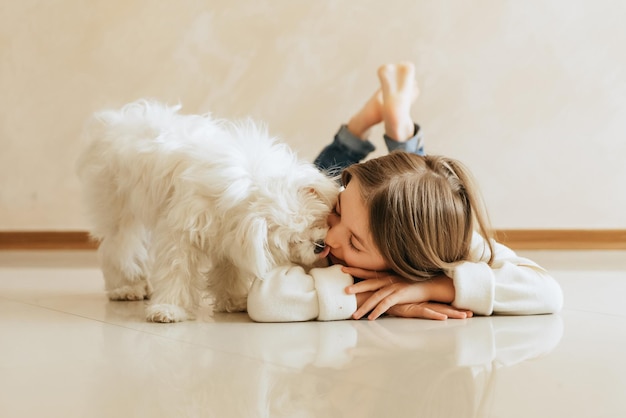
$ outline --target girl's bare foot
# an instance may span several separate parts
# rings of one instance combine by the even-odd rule
[[[349,121],[347,126],[349,131],[354,135],[360,138],[365,139],[370,128],[383,120],[382,109],[382,93],[379,89]]]
[[[381,66],[378,70],[378,76],[381,84],[382,100],[382,105],[381,110],[385,128],[385,134],[392,139],[402,142],[407,140],[414,136],[414,123],[410,113],[411,107],[418,95],[418,91],[415,79],[415,69],[413,64],[409,62],[404,62],[396,64],[388,64]]]

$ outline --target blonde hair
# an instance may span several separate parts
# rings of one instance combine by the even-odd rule
[[[458,161],[441,156],[423,156],[402,152],[394,152],[387,155],[350,166],[342,172],[342,184],[347,185],[352,178],[357,178],[361,186],[361,196],[365,205],[369,208],[370,226],[373,240],[384,259],[395,273],[412,280],[419,281],[427,280],[453,267],[455,263],[467,259],[470,251],[472,236],[475,229],[485,238],[491,254],[489,263],[494,259],[488,218],[478,190],[468,169]]]

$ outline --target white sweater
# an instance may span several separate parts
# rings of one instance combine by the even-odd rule
[[[559,312],[564,302],[560,286],[545,270],[529,259],[517,256],[515,252],[501,244],[493,242],[495,256],[491,266],[487,264],[490,255],[489,248],[480,234],[474,232],[469,260],[458,263],[456,267],[444,273],[454,281],[455,299],[451,305],[457,308],[470,310],[477,315],[507,314],[512,315],[527,315]],[[345,287],[353,284],[353,277],[341,271],[341,265],[312,269],[307,273],[299,266],[278,266],[262,279],[256,279],[249,292],[247,308],[249,316],[256,322],[281,322],[306,321],[315,319],[323,321],[349,319],[356,309],[356,295],[345,294]]]

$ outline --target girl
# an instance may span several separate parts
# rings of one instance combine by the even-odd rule
[[[361,318],[375,319],[385,313],[397,316],[434,319],[467,318],[473,315],[554,313],[562,308],[562,292],[557,282],[535,263],[520,256],[491,238],[486,213],[469,171],[459,161],[439,156],[425,156],[419,127],[411,120],[410,109],[417,96],[413,65],[409,63],[383,65],[378,71],[381,88],[339,131],[330,145],[325,148],[315,161],[318,168],[333,172],[341,170],[342,189],[335,209],[328,219],[329,226],[324,253],[333,267],[311,269],[308,274],[299,266],[278,267],[262,280],[257,279],[251,288],[248,299],[248,313],[253,320],[267,322]],[[375,148],[366,138],[370,128],[380,122],[384,123],[386,144],[391,154],[360,163]],[[362,279],[354,284],[353,276]]]

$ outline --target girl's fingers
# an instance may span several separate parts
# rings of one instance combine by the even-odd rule
[[[445,313],[446,316],[453,319],[464,319],[468,317],[466,313],[464,312],[459,311],[455,310],[446,310]]]
[[[399,304],[422,303],[428,300],[428,297],[424,290],[423,285],[419,284],[396,283],[390,282],[391,278],[389,277],[385,279],[371,279],[349,286],[346,290],[347,294],[354,293],[358,294],[367,291],[374,292],[357,310],[353,316],[356,320],[371,311],[368,319],[374,319],[382,315],[395,305]]]
[[[388,276],[388,273],[375,271],[352,267],[346,267],[342,267],[342,271],[355,277],[363,279],[374,279]]]
[[[353,317],[355,319],[359,319],[365,315],[368,312],[372,311],[372,314],[370,316],[374,315],[377,317],[381,315],[391,306],[393,306],[393,302],[389,305],[387,304],[391,301],[387,299],[393,293],[393,289],[386,288],[388,289],[382,289],[378,291],[373,294],[354,312]],[[386,299],[387,303],[381,304],[381,301],[385,301]]]
[[[467,310],[457,309],[451,306],[447,305],[432,305],[437,307],[436,310],[446,315],[450,318],[457,319],[462,319],[469,318],[473,316],[473,312]]]
[[[421,304],[407,304],[394,306],[387,311],[394,316],[440,320],[451,319],[464,319],[473,317],[473,312],[466,310],[460,310],[448,305],[436,303],[425,303]]]
[[[438,320],[445,320],[449,317],[445,314],[428,308],[424,308],[422,313],[422,317],[425,319]]]
[[[361,293],[371,291],[376,291],[388,285],[393,284],[388,277],[384,279],[367,279],[349,286],[346,288],[346,292],[349,294]]]

